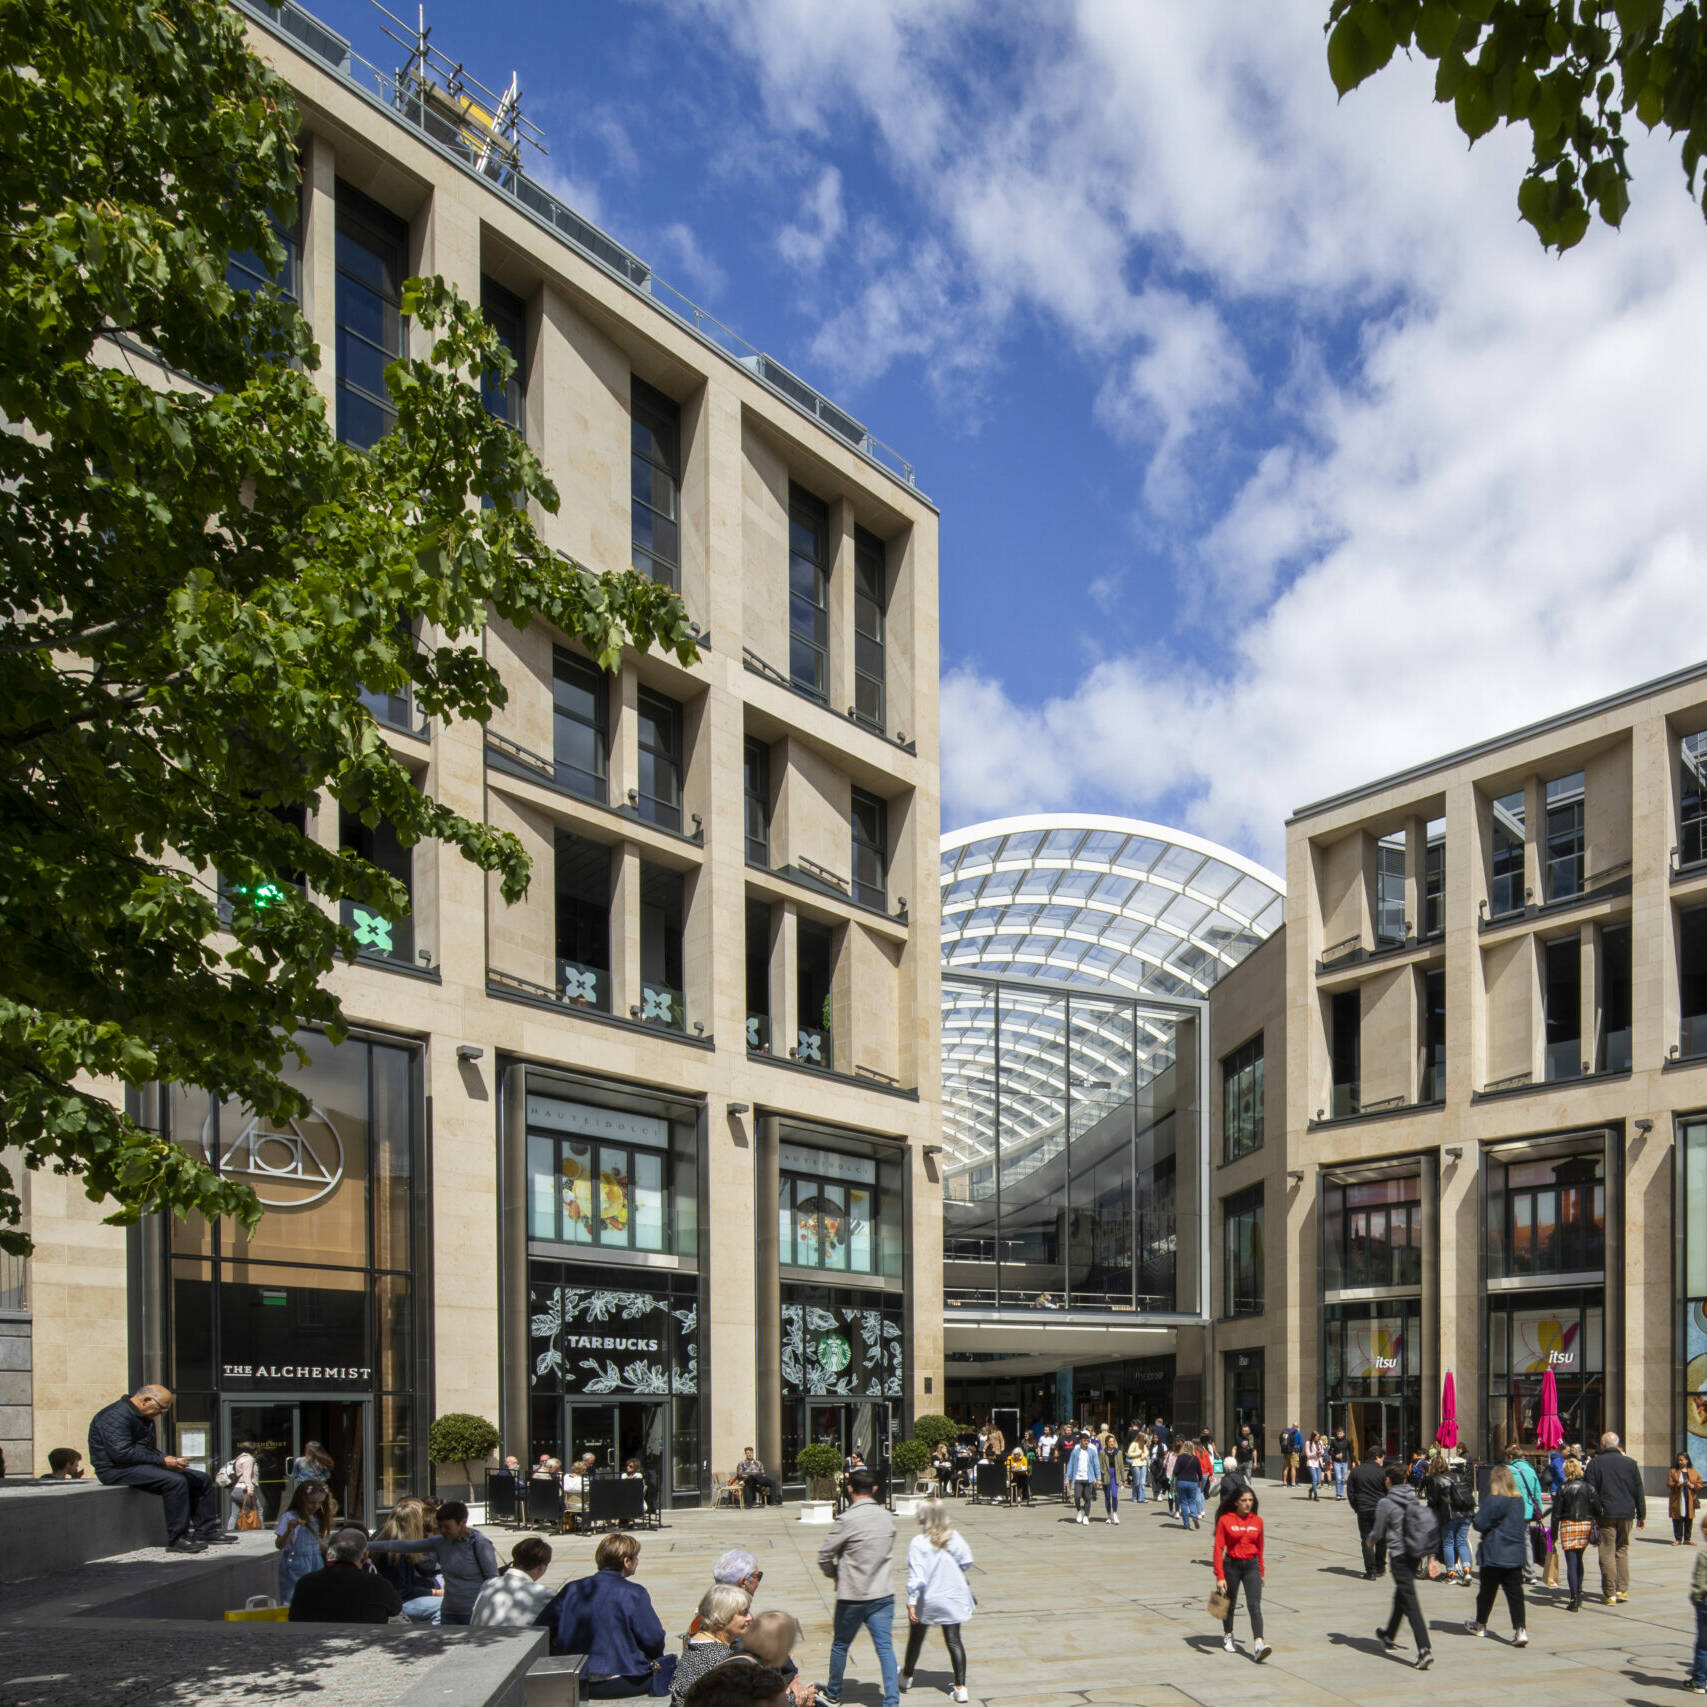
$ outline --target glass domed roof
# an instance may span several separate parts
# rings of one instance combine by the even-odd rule
[[[1045,815],[991,821],[944,836],[941,852],[944,1140],[950,1156],[963,1164],[990,1153],[995,1101],[994,1062],[1000,1021],[1003,1147],[1034,1123],[1039,1138],[1060,1121],[1062,1040],[1070,1028],[1087,1101],[1117,1103],[1164,1070],[1173,1058],[1174,1024],[1164,1012],[1149,1021],[1143,999],[1201,1000],[1220,977],[1277,930],[1284,920],[1284,881],[1260,865],[1212,842],[1147,822],[1091,815]],[[955,981],[955,972],[1025,982],[1002,994],[1000,1014],[989,987]],[[1048,986],[1118,1000],[1066,1004]]]

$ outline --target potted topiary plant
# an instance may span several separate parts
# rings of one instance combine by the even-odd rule
[[[960,1433],[960,1427],[945,1415],[938,1413],[926,1413],[915,1418],[914,1437],[932,1452],[938,1444],[951,1444]]]
[[[833,1500],[835,1496],[835,1480],[842,1467],[842,1458],[836,1447],[824,1442],[816,1442],[801,1448],[796,1458],[796,1473],[808,1480],[810,1498],[819,1501]]]
[[[925,1482],[924,1474],[930,1465],[932,1448],[919,1438],[910,1438],[895,1442],[891,1452],[891,1462],[894,1469],[910,1478],[916,1493]]]
[[[447,1413],[434,1419],[428,1430],[428,1451],[431,1459],[440,1472],[452,1465],[459,1465],[463,1469],[467,1500],[475,1498],[475,1463],[483,1464],[500,1445],[501,1438],[496,1428],[486,1419],[469,1413]]]

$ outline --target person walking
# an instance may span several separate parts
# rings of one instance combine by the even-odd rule
[[[1374,1580],[1384,1573],[1386,1562],[1385,1552],[1372,1543],[1376,1510],[1386,1491],[1386,1482],[1379,1448],[1371,1444],[1363,1460],[1346,1480],[1346,1495],[1357,1524],[1366,1580]]]
[[[1334,1481],[1336,1502],[1346,1499],[1346,1488],[1351,1462],[1351,1447],[1342,1425],[1334,1430],[1326,1448],[1327,1461]]]
[[[1204,1494],[1202,1462],[1194,1446],[1188,1442],[1180,1447],[1175,1456],[1173,1470],[1174,1503],[1183,1528],[1200,1528]]]
[[[1703,1484],[1687,1453],[1679,1453],[1668,1475],[1669,1509],[1674,1531],[1673,1546],[1680,1546],[1692,1540],[1697,1503]]]
[[[325,1548],[336,1519],[335,1503],[328,1485],[320,1479],[301,1482],[288,1505],[277,1521],[275,1547],[279,1551],[277,1599],[282,1606],[290,1606],[298,1581],[326,1566]]]
[[[1564,1460],[1564,1484],[1554,1498],[1549,1519],[1550,1531],[1555,1547],[1563,1553],[1568,1593],[1567,1610],[1579,1611],[1582,1601],[1585,1555],[1593,1528],[1601,1515],[1599,1501],[1594,1489],[1585,1479],[1581,1460],[1570,1456]]]
[[[1312,1501],[1318,1501],[1323,1474],[1326,1454],[1325,1444],[1319,1431],[1312,1430],[1305,1443],[1303,1451],[1304,1464],[1310,1481],[1310,1492],[1308,1498]]]
[[[1119,1524],[1119,1498],[1123,1464],[1117,1441],[1111,1431],[1105,1429],[1097,1442],[1103,1470],[1103,1494],[1106,1520],[1115,1526]]]
[[[1542,1494],[1539,1477],[1533,1465],[1518,1446],[1514,1445],[1506,1450],[1506,1461],[1525,1503],[1526,1526],[1537,1526],[1542,1518]],[[1523,1575],[1526,1583],[1534,1580],[1533,1557],[1526,1555],[1523,1567]]]
[[[1131,1429],[1125,1455],[1134,1501],[1140,1504],[1146,1501],[1146,1485],[1148,1478],[1149,1443],[1141,1427],[1135,1424]]]
[[[1434,1663],[1426,1624],[1418,1601],[1416,1583],[1418,1569],[1433,1556],[1440,1532],[1433,1512],[1421,1500],[1407,1470],[1394,1463],[1383,1468],[1385,1493],[1377,1505],[1371,1536],[1373,1548],[1390,1556],[1394,1590],[1392,1608],[1386,1623],[1375,1630],[1385,1650],[1396,1648],[1400,1622],[1408,1620],[1417,1649],[1415,1669],[1426,1670]]]
[[[1069,1457],[1066,1475],[1074,1493],[1075,1523],[1089,1525],[1093,1492],[1104,1482],[1100,1452],[1088,1431],[1082,1430]]]
[[[1695,1637],[1691,1671],[1686,1687],[1689,1693],[1707,1696],[1707,1540],[1705,1540],[1694,1561],[1690,1599],[1695,1611]]]
[[[305,1442],[300,1455],[287,1461],[285,1486],[281,1501],[281,1510],[289,1507],[299,1485],[308,1481],[330,1482],[335,1462],[319,1441]]]
[[[1528,1645],[1523,1588],[1523,1568],[1527,1553],[1527,1528],[1525,1502],[1508,1464],[1493,1466],[1489,1478],[1490,1496],[1481,1504],[1471,1523],[1483,1537],[1480,1578],[1474,1615],[1464,1626],[1469,1635],[1482,1637],[1496,1595],[1503,1591],[1514,1629],[1513,1644],[1521,1648]]]
[[[1601,1504],[1599,1561],[1603,1604],[1623,1603],[1629,1598],[1629,1550],[1632,1528],[1645,1529],[1646,1502],[1640,1467],[1620,1450],[1619,1436],[1609,1431],[1601,1437],[1601,1447],[1584,1474]]]
[[[1212,1564],[1218,1590],[1227,1597],[1227,1608],[1223,1618],[1223,1648],[1230,1653],[1238,1651],[1233,1629],[1239,1591],[1243,1588],[1253,1636],[1253,1658],[1260,1664],[1273,1652],[1264,1637],[1261,1601],[1265,1577],[1264,1528],[1254,1490],[1247,1485],[1220,1508],[1213,1533]]]
[[[880,1664],[883,1707],[898,1707],[898,1678],[892,1639],[894,1600],[891,1571],[896,1525],[890,1513],[873,1499],[877,1477],[863,1466],[848,1476],[849,1507],[835,1520],[818,1554],[818,1569],[836,1582],[831,1653],[826,1684],[818,1692],[819,1707],[839,1707],[848,1651],[860,1628],[868,1629]]]
[[[1470,1558],[1468,1547],[1469,1510],[1460,1515],[1454,1510],[1454,1500],[1458,1487],[1447,1452],[1437,1446],[1430,1454],[1421,1496],[1435,1517],[1439,1539],[1439,1556],[1448,1582],[1468,1582]]]
[[[1306,1443],[1299,1425],[1295,1423],[1287,1426],[1282,1435],[1283,1467],[1282,1485],[1287,1486],[1298,1486],[1298,1473],[1303,1464]]]
[[[914,1671],[929,1628],[941,1629],[952,1667],[954,1702],[968,1702],[966,1656],[961,1628],[972,1618],[975,1603],[964,1573],[974,1563],[970,1548],[951,1524],[948,1508],[940,1500],[926,1499],[918,1508],[917,1517],[921,1532],[910,1541],[907,1558],[908,1636],[898,1684],[903,1693],[912,1688]]]

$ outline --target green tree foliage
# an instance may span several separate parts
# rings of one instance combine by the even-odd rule
[[[930,1466],[932,1447],[920,1438],[908,1438],[896,1442],[892,1448],[891,1461],[894,1469],[910,1476],[920,1474]]]
[[[1692,196],[1707,143],[1707,20],[1701,0],[1332,0],[1326,31],[1329,72],[1342,96],[1381,69],[1397,50],[1415,48],[1436,64],[1435,99],[1453,106],[1457,122],[1472,144],[1501,121],[1530,128],[1533,158],[1518,189],[1518,209],[1545,246],[1563,252],[1583,239],[1594,213],[1618,227],[1628,206],[1630,175],[1626,162],[1628,123],[1633,117],[1651,131],[1660,127],[1679,139],[1683,171]],[[1706,182],[1699,193],[1707,214]]]
[[[467,1463],[483,1461],[500,1446],[500,1434],[488,1419],[469,1413],[446,1413],[433,1419],[428,1431],[428,1454],[434,1463]]]
[[[932,1450],[939,1444],[951,1444],[960,1434],[960,1427],[945,1415],[938,1413],[923,1413],[915,1419],[914,1436]]]
[[[441,839],[520,897],[530,874],[520,843],[419,794],[358,696],[408,690],[431,719],[486,718],[506,697],[478,642],[491,613],[521,625],[543,616],[611,667],[625,643],[696,656],[681,601],[630,572],[596,577],[545,548],[528,507],[555,512],[558,496],[532,451],[481,407],[480,379],[510,362],[479,312],[433,278],[404,287],[415,355],[388,370],[398,425],[369,453],[337,443],[311,376],[319,358],[303,321],[277,292],[233,292],[224,281],[228,253],[250,251],[282,265],[269,210],[295,210],[297,121],[286,89],[245,47],[238,15],[217,0],[10,0],[0,11],[0,548],[0,1144],[21,1146],[28,1166],[73,1174],[124,1223],[153,1208],[259,1218],[252,1194],[132,1123],[95,1085],[182,1081],[279,1119],[307,1109],[279,1075],[301,1027],[344,1028],[324,976],[357,946],[334,914],[345,896],[395,920],[407,910],[403,887],[360,859],[320,845],[295,827],[329,798],[370,824],[389,819],[404,843]],[[25,1250],[16,1180],[0,1172],[0,1248]],[[223,933],[214,872],[232,896]]]

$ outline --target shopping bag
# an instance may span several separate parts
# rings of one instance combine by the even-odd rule
[[[1206,1610],[1211,1618],[1218,1622],[1224,1622],[1231,1610],[1231,1600],[1229,1595],[1217,1587],[1211,1590],[1207,1600]]]
[[[1560,1573],[1559,1552],[1555,1550],[1548,1553],[1544,1573],[1544,1584],[1556,1587],[1559,1581]]]
[[[270,1622],[289,1622],[289,1607],[277,1604],[270,1595],[251,1596],[243,1609],[227,1610],[224,1615],[226,1621]]]
[[[245,1494],[235,1525],[237,1531],[258,1531],[262,1526],[261,1517],[254,1493]]]

